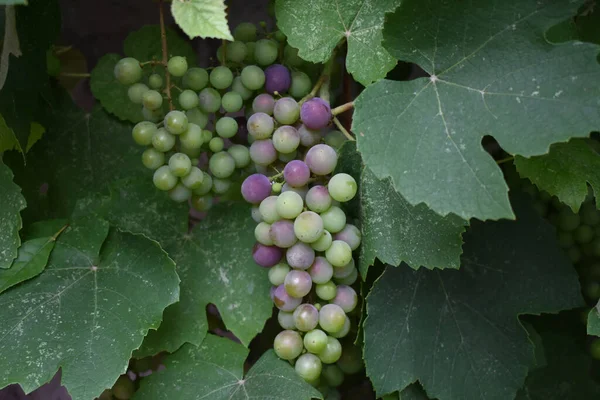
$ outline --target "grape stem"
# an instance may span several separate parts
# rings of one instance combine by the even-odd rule
[[[60,76],[63,77],[83,78],[86,78],[91,76],[91,74],[89,73],[61,73]]]
[[[325,65],[321,74],[310,93],[306,95],[303,99],[300,100],[298,104],[301,105],[308,100],[315,97],[322,85],[328,80],[329,80],[333,64],[336,54],[335,49],[332,53],[330,58]]]
[[[331,112],[333,116],[336,116],[349,110],[354,108],[354,102],[352,101],[345,104],[339,106],[332,109]]]
[[[171,77],[167,67],[168,63],[168,52],[166,32],[165,27],[163,5],[164,0],[159,0],[159,16],[161,36],[162,58],[162,63],[165,68],[166,84],[165,91],[169,104],[169,109],[172,110],[174,109],[171,93]]]
[[[511,157],[507,157],[503,159],[497,160],[496,162],[498,165],[514,160],[514,156],[509,156]]]
[[[151,61],[141,62],[140,65],[142,68],[148,65],[152,66],[159,65],[164,65],[164,63],[162,61],[152,60]]]
[[[270,177],[269,176],[269,180],[272,182],[275,181],[282,176],[283,176],[283,172],[279,172],[279,173]]]
[[[344,127],[338,119],[338,118],[334,116],[333,119],[334,124],[336,125],[338,129],[342,132],[347,139],[351,141],[355,141],[355,139]]]

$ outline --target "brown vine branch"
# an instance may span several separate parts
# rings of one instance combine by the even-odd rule
[[[171,93],[171,79],[170,74],[167,67],[168,61],[168,52],[166,32],[165,27],[163,5],[164,0],[159,0],[159,10],[160,26],[161,36],[162,58],[162,63],[165,68],[166,83],[165,92],[169,105],[169,109],[172,110],[174,109]]]
[[[331,112],[333,116],[336,116],[349,110],[354,108],[354,102],[352,101],[345,104],[339,106],[332,109]]]
[[[345,129],[345,128],[338,119],[338,118],[334,116],[333,119],[333,121],[336,126],[344,135],[347,139],[351,141],[355,141],[356,140],[349,131]]]

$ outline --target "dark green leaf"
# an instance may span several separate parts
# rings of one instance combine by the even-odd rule
[[[126,56],[135,58],[141,62],[162,59],[162,53],[160,27],[157,25],[147,25],[136,31],[130,33],[123,44],[124,52]],[[170,28],[166,29],[167,44],[169,52],[169,56],[182,56],[186,57],[189,66],[196,65],[196,55],[189,42],[184,39],[175,31]],[[164,67],[156,67],[157,71]]]
[[[535,364],[533,347],[517,315],[554,312],[583,305],[577,276],[568,259],[558,247],[554,230],[529,207],[524,207],[520,201],[514,203],[518,221],[474,222],[466,235],[460,270],[413,271],[405,265],[398,268],[388,267],[367,298],[367,318],[365,322],[365,360],[367,373],[379,395],[403,389],[418,379],[430,396],[441,400],[470,399],[502,400],[513,398],[525,379],[528,369]]]
[[[22,227],[22,221],[20,213],[26,207],[26,203],[25,199],[21,193],[21,188],[13,182],[13,174],[8,166],[4,164],[0,157],[0,269],[9,268],[14,260],[17,256],[17,249],[20,244],[19,232]]]

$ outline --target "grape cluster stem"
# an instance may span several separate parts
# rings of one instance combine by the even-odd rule
[[[172,112],[174,109],[171,93],[171,80],[170,74],[167,67],[168,61],[168,52],[166,32],[164,18],[164,13],[163,6],[164,0],[159,0],[159,19],[161,35],[162,59],[162,63],[165,68],[166,83],[165,92],[169,104],[169,108]]]
[[[305,102],[316,96],[319,90],[324,83],[329,80],[334,60],[335,60],[336,54],[335,49],[332,53],[330,58],[325,65],[321,74],[318,80],[309,94],[308,94],[297,103],[301,106]]]
[[[353,141],[355,141],[356,140],[352,134],[345,128],[336,116],[334,116],[332,120],[333,122],[336,126],[348,140]]]

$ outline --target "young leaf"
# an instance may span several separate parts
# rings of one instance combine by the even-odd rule
[[[268,399],[309,400],[313,398],[322,399],[322,395],[314,388],[302,380],[288,363],[277,358],[272,349],[265,353],[253,366],[244,378],[244,361],[248,354],[248,349],[227,339],[212,335],[208,335],[198,347],[188,344],[184,345],[180,350],[166,358],[165,363],[166,369],[145,379],[132,400],[155,400],[168,398],[174,400],[193,400],[208,399],[215,400]]]
[[[234,41],[227,23],[224,0],[176,0],[172,2],[171,10],[176,22],[185,33],[192,39],[196,37],[222,39]]]
[[[88,400],[97,396],[106,388],[111,386],[119,375],[125,372],[132,350],[138,347],[147,331],[159,325],[164,308],[178,300],[178,279],[173,263],[158,245],[142,236],[109,230],[108,223],[94,217],[75,221],[57,240],[48,265],[43,273],[7,291],[0,296],[0,358],[0,388],[12,383],[19,383],[27,393],[50,380],[58,368],[62,368],[62,382],[74,400]]]
[[[400,0],[385,0],[381,1],[365,0],[338,1],[322,0],[278,0],[276,4],[276,13],[279,28],[286,34],[290,45],[299,49],[299,55],[305,60],[315,62],[326,62],[337,45],[345,39],[349,45],[345,63],[348,70],[358,82],[367,85],[384,77],[396,64],[396,60],[381,46],[383,25],[386,13],[394,10],[400,4]]]
[[[560,311],[583,305],[577,275],[567,258],[557,246],[555,232],[529,208],[514,202],[518,217],[516,222],[506,221],[482,223],[474,222],[466,235],[460,270],[413,271],[407,267],[388,267],[367,298],[367,318],[364,322],[366,371],[379,395],[400,390],[418,379],[430,396],[441,400],[500,399],[513,398],[525,379],[528,369],[535,364],[533,348],[518,318],[518,314],[535,314]]]
[[[13,261],[17,256],[17,249],[20,244],[19,230],[22,228],[22,221],[20,213],[26,207],[26,203],[25,199],[21,193],[21,188],[13,182],[13,174],[8,166],[4,164],[0,157],[0,269],[5,269],[10,267]]]
[[[552,145],[548,154],[529,158],[515,156],[515,165],[520,175],[534,183],[538,188],[558,197],[560,201],[568,205],[574,212],[578,212],[588,193],[587,182],[591,185],[596,194],[600,189],[600,156],[588,144],[585,139],[574,139],[566,143],[559,143]]]
[[[394,186],[410,204],[424,203],[440,214],[454,213],[465,219],[487,219],[514,218],[507,195],[508,188],[498,166],[481,146],[483,135],[492,135],[508,153],[529,156],[547,153],[550,144],[574,137],[587,135],[600,124],[600,66],[596,60],[600,46],[575,41],[553,46],[544,39],[546,29],[577,11],[577,3],[553,0],[526,0],[455,2],[436,0],[406,0],[386,21],[383,44],[394,57],[420,65],[431,77],[404,82],[381,81],[369,87],[357,98],[353,126],[365,164],[380,178],[391,177]]]

